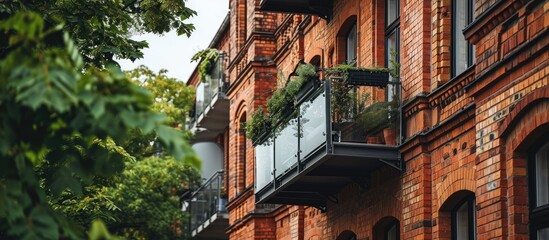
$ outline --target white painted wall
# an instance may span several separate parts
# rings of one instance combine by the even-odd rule
[[[199,143],[192,144],[192,147],[198,156],[202,160],[202,164],[201,175],[203,180],[209,179],[215,172],[223,169],[223,154],[222,150],[216,143],[210,142],[203,142]]]

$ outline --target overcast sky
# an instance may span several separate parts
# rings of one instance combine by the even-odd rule
[[[162,69],[168,69],[168,76],[176,78],[183,81],[186,81],[196,66],[196,62],[190,63],[191,57],[198,51],[207,47],[210,43],[221,24],[228,11],[228,0],[187,0],[187,6],[197,12],[197,15],[187,21],[194,24],[196,29],[192,33],[190,38],[183,36],[177,36],[176,32],[171,32],[162,36],[151,34],[137,35],[132,37],[132,39],[139,40],[146,40],[149,44],[149,48],[144,50],[144,58],[132,62],[128,60],[120,60],[119,62],[123,70],[132,69],[140,65],[145,65],[155,71]]]

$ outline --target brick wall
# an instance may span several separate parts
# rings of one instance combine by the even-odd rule
[[[526,2],[521,0],[510,1],[478,0],[475,6],[475,15],[478,19],[463,33],[476,49],[476,66],[450,80],[451,1],[401,1],[401,76],[404,86],[406,139],[400,149],[407,168],[403,174],[387,167],[371,172],[371,187],[367,188],[353,183],[342,188],[336,196],[338,203],[330,202],[325,213],[313,207],[284,206],[269,214],[252,214],[256,206],[253,194],[254,164],[254,150],[249,140],[243,140],[238,132],[239,119],[245,111],[247,119],[255,109],[264,105],[281,76],[288,76],[300,59],[307,61],[320,55],[322,67],[330,67],[341,63],[343,54],[338,35],[352,17],[357,19],[358,33],[358,66],[385,65],[384,30],[385,1],[334,0],[334,18],[328,22],[317,17],[257,12],[258,1],[231,0],[231,27],[228,36],[230,59],[228,70],[232,85],[230,92],[231,108],[227,164],[229,176],[228,193],[231,200],[229,206],[231,226],[228,231],[231,239],[336,239],[342,232],[353,231],[359,239],[376,239],[375,229],[383,219],[394,218],[400,222],[401,239],[450,239],[451,229],[450,210],[464,193],[473,193],[476,198],[478,239],[527,237],[528,221],[525,147],[548,121],[549,104],[538,99],[549,98],[548,83],[549,2],[545,1]],[[374,99],[383,99],[384,90],[372,89]],[[245,159],[239,157],[238,150],[244,143],[246,147]],[[247,180],[241,188],[236,187],[239,178]]]

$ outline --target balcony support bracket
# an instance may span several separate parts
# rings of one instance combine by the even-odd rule
[[[398,159],[381,159],[381,158],[378,160],[400,171],[402,171],[404,170],[402,166],[402,162],[400,158]]]

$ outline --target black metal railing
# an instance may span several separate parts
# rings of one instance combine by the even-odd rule
[[[218,171],[198,189],[194,193],[189,203],[189,209],[190,217],[189,228],[190,232],[195,230],[205,222],[211,219],[214,215],[222,213],[227,213],[226,207],[227,199],[224,195],[223,188],[223,171]]]

